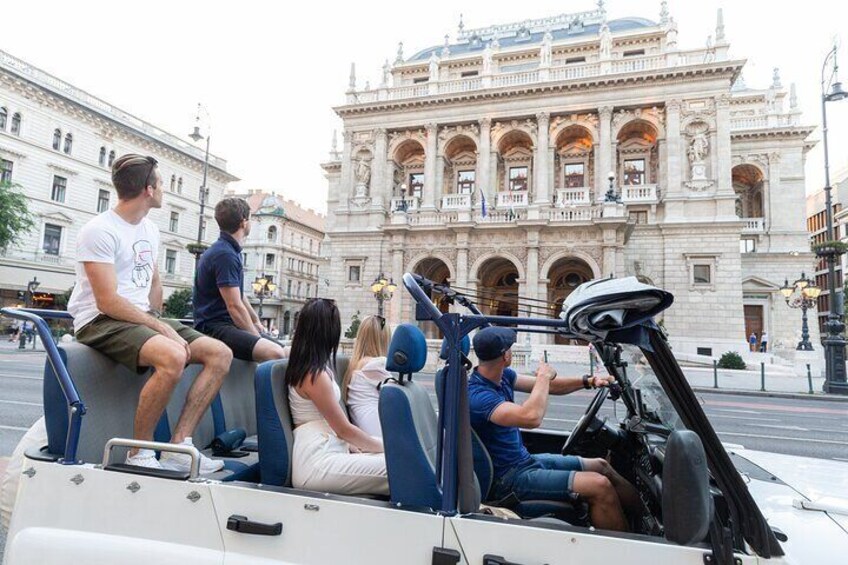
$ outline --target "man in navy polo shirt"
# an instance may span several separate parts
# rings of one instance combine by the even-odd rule
[[[243,268],[241,246],[250,231],[250,208],[245,200],[237,198],[225,198],[215,206],[215,219],[221,231],[219,239],[203,253],[199,261],[193,294],[194,320],[196,329],[223,342],[231,348],[235,357],[243,360],[259,362],[287,357],[287,350],[276,342],[262,337],[263,327],[258,317],[243,292]]]
[[[559,377],[551,366],[541,363],[534,376],[517,375],[510,367],[512,358],[511,346],[516,342],[516,331],[503,327],[488,327],[477,332],[473,339],[474,349],[479,361],[469,380],[469,399],[472,426],[491,455],[495,474],[492,489],[492,499],[502,499],[512,494],[519,500],[548,500],[571,501],[581,499],[588,503],[591,522],[595,527],[626,532],[628,528],[622,506],[638,510],[641,504],[636,489],[617,473],[606,460],[547,454],[530,454],[523,444],[519,428],[531,429],[539,427],[545,414],[550,394],[563,395],[582,389],[608,385],[615,380],[610,376]],[[515,389],[530,395],[523,403],[515,403],[514,396]]]

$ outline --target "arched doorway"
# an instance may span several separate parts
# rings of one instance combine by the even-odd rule
[[[284,314],[283,323],[283,332],[282,330],[283,335],[288,336],[292,333],[291,330],[291,312],[287,309]]]
[[[591,191],[590,187],[594,185],[595,169],[592,135],[586,127],[576,124],[567,127],[560,132],[556,139],[555,170],[556,203],[561,206],[591,203]]]
[[[476,177],[477,147],[475,142],[469,137],[465,135],[457,135],[448,142],[445,148],[445,167],[442,207],[447,209],[460,207],[465,208],[471,206],[471,198],[476,189]]]
[[[759,168],[750,164],[743,164],[732,167],[732,184],[737,197],[736,202],[736,213],[739,218],[758,219],[764,218],[763,187],[764,176]]]
[[[519,272],[515,264],[508,259],[501,257],[494,257],[484,262],[478,270],[478,305],[483,314],[505,316],[517,316],[519,312],[518,289]]]
[[[395,192],[394,197],[412,199],[415,203],[419,202],[423,194],[425,150],[421,143],[413,139],[408,139],[399,145],[395,150],[392,156],[393,166],[393,173]]]
[[[548,301],[551,305],[553,315],[558,318],[562,310],[563,302],[579,285],[593,279],[593,269],[584,261],[575,257],[563,257],[556,261],[548,271]],[[555,344],[568,344],[572,341],[556,335]]]
[[[445,284],[449,282],[450,276],[450,271],[445,262],[440,259],[432,257],[428,257],[420,261],[413,269],[413,273],[418,274],[436,283]],[[429,321],[419,322],[419,326],[424,333],[427,339],[442,339],[442,333],[434,323]],[[449,312],[450,305],[441,294],[435,293],[431,291],[429,297],[440,311],[444,313]],[[412,300],[412,315],[409,319],[414,319],[414,314],[415,304]]]
[[[529,134],[521,130],[513,130],[503,136],[498,143],[499,166],[498,171],[498,193],[497,206],[501,208],[509,208],[513,206],[526,206],[530,200],[530,189],[532,185],[533,167],[533,141]]]
[[[654,125],[642,119],[635,119],[623,126],[617,136],[618,153],[617,168],[618,184],[623,187],[656,184],[658,180],[658,166],[659,162],[657,150],[658,131]]]

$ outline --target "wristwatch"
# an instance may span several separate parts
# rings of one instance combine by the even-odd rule
[[[558,376],[556,371],[554,371],[553,375],[550,377],[549,382],[553,382],[557,376]]]
[[[594,387],[593,383],[590,381],[594,378],[587,374],[584,374],[582,378],[583,386],[584,389],[593,389]]]

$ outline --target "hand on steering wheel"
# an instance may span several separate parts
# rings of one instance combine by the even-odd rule
[[[585,433],[590,424],[595,418],[601,406],[609,394],[609,390],[606,386],[598,389],[595,396],[584,414],[578,421],[565,442],[561,450],[561,454],[566,455],[571,452]]]

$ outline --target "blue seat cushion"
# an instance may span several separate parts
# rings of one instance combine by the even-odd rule
[[[412,374],[421,371],[426,364],[427,354],[427,346],[426,339],[423,333],[416,325],[405,323],[398,326],[394,331],[387,356],[387,371],[396,372],[402,375]]]

